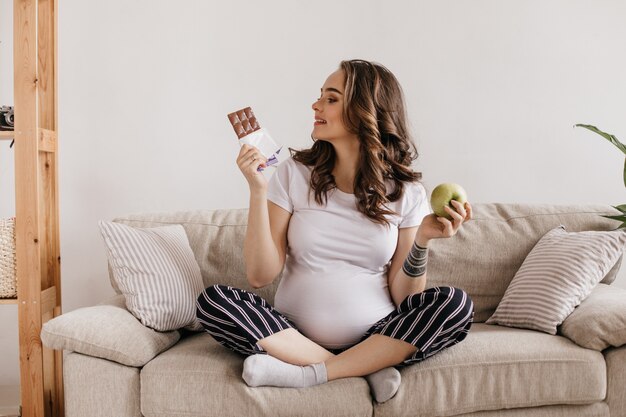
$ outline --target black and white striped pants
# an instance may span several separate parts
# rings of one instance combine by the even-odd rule
[[[473,303],[467,293],[455,287],[435,287],[407,297],[395,310],[372,326],[362,337],[361,342],[373,334],[379,334],[408,342],[418,349],[412,357],[404,361],[400,366],[421,361],[448,347],[455,345],[465,338],[470,329],[474,313]],[[265,300],[254,293],[224,285],[215,285],[205,289],[198,297],[196,305],[196,315],[206,331],[224,346],[236,352],[246,355],[267,353],[256,343],[261,339],[288,328],[297,328],[289,319],[274,308]],[[336,354],[347,349],[329,349]]]

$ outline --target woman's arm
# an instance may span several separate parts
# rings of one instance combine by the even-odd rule
[[[250,203],[247,228],[243,252],[246,268],[247,280],[253,288],[259,288],[271,284],[282,271],[286,257],[287,235],[287,230],[291,214],[277,205],[267,200],[267,193],[264,191],[252,192],[250,196]]]
[[[403,272],[402,267],[416,238],[418,227],[400,228],[398,234],[398,243],[388,271],[388,283],[390,293],[395,305],[398,306],[404,299],[410,295],[421,292],[425,289],[427,278],[426,273],[416,278],[410,277]]]
[[[246,234],[244,242],[243,253],[247,279],[252,287],[259,288],[269,284],[280,274],[284,265],[287,239],[287,229],[291,215],[288,211],[267,200],[268,182],[262,173],[256,170],[259,166],[266,167],[267,158],[254,146],[245,144],[241,147],[237,160],[237,164],[244,175],[250,187],[250,201]]]
[[[388,272],[388,280],[389,290],[396,307],[408,296],[425,290],[427,278],[426,274],[428,257],[427,252],[429,240],[436,238],[448,238],[454,236],[464,222],[473,218],[472,207],[468,201],[464,205],[452,199],[451,204],[455,207],[455,211],[449,207],[445,208],[453,220],[449,220],[444,217],[439,217],[432,213],[424,217],[419,227],[399,229],[398,238],[398,244]],[[413,272],[412,277],[406,274],[403,267],[409,256],[413,257],[411,264],[419,264],[419,268],[409,265],[408,269]],[[420,248],[413,248],[414,243]]]

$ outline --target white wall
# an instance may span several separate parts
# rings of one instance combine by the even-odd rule
[[[610,143],[586,130],[571,128],[576,123],[592,123],[626,140],[626,121],[624,115],[626,48],[626,3],[618,0],[427,1],[251,1],[229,2],[141,0],[129,1],[60,0],[59,8],[59,99],[61,244],[64,312],[92,304],[110,295],[104,250],[96,226],[97,220],[134,212],[247,207],[247,184],[234,163],[239,149],[225,114],[249,105],[278,141],[295,148],[309,146],[313,117],[311,106],[326,78],[342,59],[361,58],[381,62],[394,72],[404,87],[412,126],[421,155],[418,165],[428,188],[446,180],[464,184],[472,202],[585,203],[616,204],[626,202],[622,179],[623,156]],[[3,336],[0,343],[0,385],[18,383],[17,348],[14,306],[1,306],[0,315]],[[8,46],[11,41],[10,0],[1,0],[0,103],[11,103]],[[0,151],[1,216],[12,213],[11,186],[6,178],[13,170],[4,142]],[[623,273],[616,284],[626,288]]]

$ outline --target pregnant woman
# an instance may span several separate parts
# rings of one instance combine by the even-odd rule
[[[408,133],[403,93],[395,76],[383,65],[361,60],[344,61],[325,81],[319,98],[313,103],[314,123],[311,148],[298,151],[291,150],[291,158],[281,163],[269,181],[257,169],[268,161],[254,146],[242,145],[237,162],[250,187],[250,204],[244,251],[247,279],[254,289],[271,284],[283,272],[273,306],[253,292],[221,285],[206,288],[197,299],[197,315],[207,332],[225,347],[245,355],[243,379],[251,386],[306,387],[345,377],[365,376],[377,402],[383,402],[394,396],[400,384],[399,368],[425,359],[463,340],[469,331],[473,316],[473,303],[465,291],[451,287],[426,288],[429,243],[432,239],[452,237],[472,215],[471,204],[452,201],[453,209],[447,207],[451,220],[431,213],[426,191],[420,182],[421,174],[413,171],[410,164],[418,155]]]

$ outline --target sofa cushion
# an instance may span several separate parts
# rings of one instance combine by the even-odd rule
[[[69,417],[141,417],[140,406],[140,375],[139,368],[125,366],[115,362],[73,352],[65,352],[63,359],[64,416]]]
[[[619,347],[626,344],[626,289],[599,284],[587,298],[570,314],[559,328],[561,334],[583,347],[602,351],[610,346]]]
[[[609,382],[606,399],[611,411],[611,416],[626,416],[626,402],[624,399],[624,387],[626,387],[626,348],[609,348],[604,352],[607,365],[607,378]]]
[[[237,417],[244,416],[346,416],[371,416],[373,412],[369,386],[363,378],[347,378],[309,388],[248,387],[241,377],[244,357],[223,347],[207,334],[196,334],[183,339],[175,346],[160,355],[146,365],[141,371],[141,410],[144,417],[201,416]]]
[[[184,228],[195,256],[200,268],[205,288],[217,284],[225,284],[252,291],[272,303],[279,279],[275,280],[273,284],[261,289],[254,289],[247,283],[243,254],[243,246],[247,225],[248,209],[223,209],[219,210],[204,210],[158,213],[136,214],[117,218],[112,221],[136,227],[153,227],[171,224],[181,224]]]
[[[120,294],[100,305],[77,309],[53,318],[42,325],[41,339],[46,348],[78,352],[86,355],[105,359],[133,367],[141,367],[157,355],[176,343],[179,339],[181,334],[177,331],[165,332],[158,332],[144,326],[126,309],[124,299]]]
[[[179,225],[171,225],[147,228],[136,228],[112,222],[100,221],[99,227],[106,246],[109,263],[113,271],[114,279],[125,298],[128,310],[140,320],[142,324],[158,331],[168,331],[186,328],[193,330],[203,330],[195,315],[195,302],[198,295],[203,289],[201,273],[183,227]]]
[[[483,410],[496,410],[508,408],[534,407],[561,404],[590,404],[605,399],[607,387],[606,365],[602,353],[582,348],[565,338],[529,330],[475,323],[464,341],[424,361],[401,369],[402,383],[396,396],[387,402],[376,406],[376,416],[407,416],[424,415],[449,416]],[[416,395],[424,401],[415,401]]]
[[[560,205],[538,204],[508,204],[490,203],[488,204],[474,204],[474,218],[462,226],[454,237],[447,239],[434,239],[429,245],[428,286],[452,286],[464,289],[472,298],[475,308],[474,322],[485,322],[494,312],[514,276],[528,254],[542,236],[550,230],[562,224],[570,231],[596,230],[601,231],[612,230],[618,225],[616,221],[601,217],[602,214],[619,214],[617,210],[608,205]],[[622,258],[616,264],[601,281],[608,284],[615,279]]]
[[[558,325],[587,297],[598,283],[614,265],[623,252],[626,241],[626,230],[567,232],[562,225],[545,234],[530,252],[517,272],[493,315],[485,323],[532,329],[556,335]]]
[[[502,410],[482,411],[473,413],[456,415],[455,417],[547,417],[610,417],[611,415],[607,402],[596,402],[592,404],[578,405],[561,405],[512,409]]]

